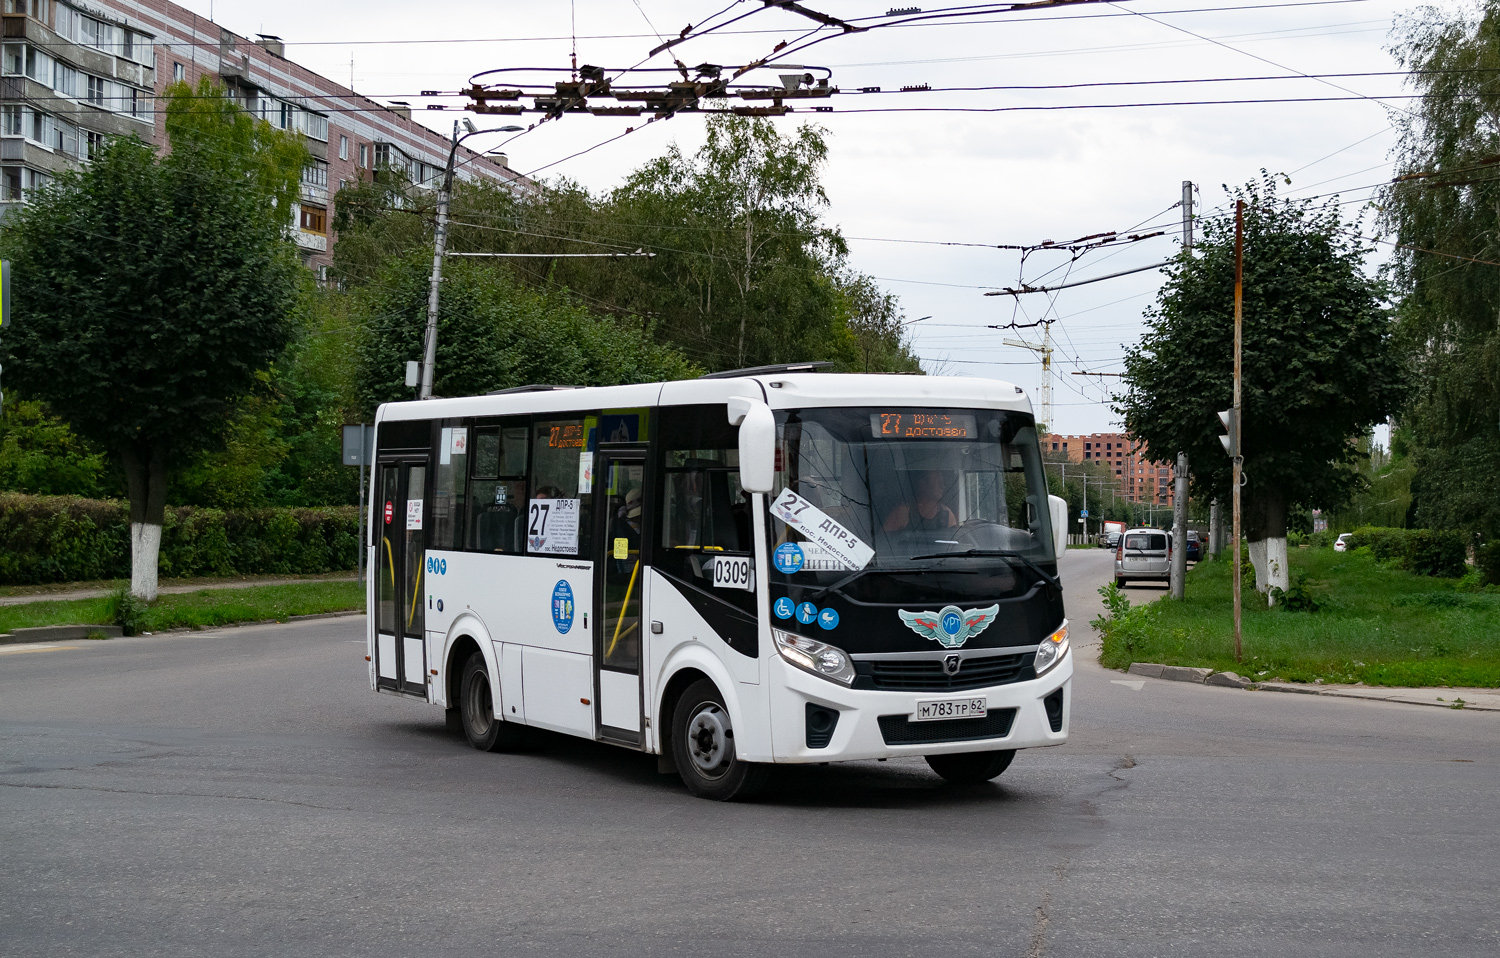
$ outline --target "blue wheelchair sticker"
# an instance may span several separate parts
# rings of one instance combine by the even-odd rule
[[[814,623],[818,615],[818,609],[812,602],[801,602],[796,609],[796,617],[799,622],[805,625]]]
[[[831,608],[825,608],[818,614],[818,623],[821,628],[825,630],[831,630],[837,627],[839,623],[839,615],[837,611]]]
[[[555,627],[559,633],[565,634],[570,631],[574,616],[574,598],[572,590],[567,580],[559,580],[555,586],[552,595],[552,615]]]
[[[785,574],[792,574],[800,571],[805,562],[805,556],[803,550],[795,543],[784,543],[776,548],[773,554],[773,559],[776,569]]]
[[[790,618],[794,615],[795,608],[794,604],[790,598],[784,596],[777,599],[773,605],[773,612],[777,618],[785,620]]]

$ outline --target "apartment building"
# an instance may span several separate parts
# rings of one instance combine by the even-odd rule
[[[303,173],[301,193],[289,226],[306,265],[323,275],[331,259],[331,198],[343,184],[399,171],[422,189],[437,189],[445,168],[450,139],[414,121],[406,103],[380,104],[286,59],[283,41],[264,34],[253,42],[166,0],[3,0],[3,44],[0,48],[0,215],[61,171],[88,161],[110,138],[131,135],[166,148],[165,115],[157,98],[174,80],[193,83],[208,74],[224,84],[242,107],[277,127],[301,133],[313,158]],[[503,157],[480,156],[461,146],[459,178],[483,179],[518,190],[534,189],[532,182],[508,169]]]
[[[1144,445],[1131,441],[1124,433],[1096,433],[1087,435],[1050,435],[1044,439],[1044,449],[1051,459],[1064,456],[1072,461],[1096,463],[1112,471],[1117,478],[1120,497],[1136,502],[1169,505],[1173,502],[1172,467],[1167,464],[1149,461]]]

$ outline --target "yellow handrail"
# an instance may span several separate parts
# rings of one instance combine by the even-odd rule
[[[624,616],[629,603],[640,566],[639,558],[635,563],[625,596],[620,608],[620,612],[612,640],[605,652],[606,658],[611,655],[620,637],[620,631],[623,625]]]
[[[409,631],[414,620],[415,606],[418,596],[422,576],[424,569],[419,565],[418,574],[414,581],[414,589],[412,599],[412,605],[410,606],[407,627]]]

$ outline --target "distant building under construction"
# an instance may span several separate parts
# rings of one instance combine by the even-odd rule
[[[1174,502],[1171,465],[1147,460],[1145,446],[1130,440],[1124,433],[1095,433],[1086,435],[1050,435],[1044,438],[1044,449],[1056,456],[1066,456],[1070,461],[1094,463],[1111,470],[1117,478],[1119,496],[1134,502],[1169,505]]]

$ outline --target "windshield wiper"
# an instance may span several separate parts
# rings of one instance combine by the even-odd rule
[[[1059,591],[1063,588],[1059,580],[1047,572],[1030,558],[1019,552],[1011,550],[990,550],[971,549],[961,552],[949,552],[920,555],[909,557],[909,561],[944,558],[959,556],[970,557],[1001,557],[1018,559],[1028,566],[1047,582]]]
[[[805,601],[816,601],[828,593],[835,592],[842,594],[843,587],[868,574],[875,573],[902,574],[925,573],[933,571],[927,568],[901,568],[867,567],[856,571],[811,595],[805,598]]]

